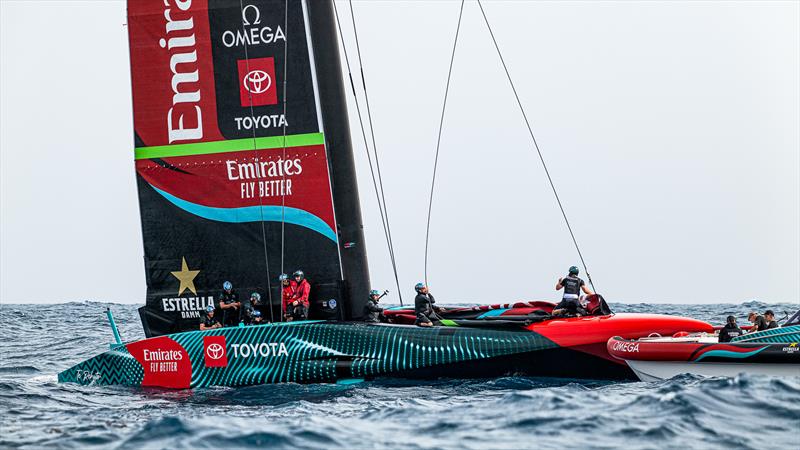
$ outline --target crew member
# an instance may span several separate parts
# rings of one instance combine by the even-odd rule
[[[241,319],[241,314],[242,306],[237,292],[233,290],[232,282],[226,280],[223,284],[223,291],[220,297],[219,306],[223,313],[223,326],[237,326]]]
[[[764,318],[766,323],[766,329],[769,329],[778,328],[778,324],[775,320],[774,314],[772,310],[766,310],[764,314]]]
[[[377,304],[382,296],[377,290],[371,290],[369,293],[369,297],[364,307],[365,322],[370,323],[379,323],[383,317],[383,313],[384,309]]]
[[[220,328],[222,325],[216,320],[215,315],[215,309],[213,305],[208,305],[204,314],[200,317],[199,329],[202,331]]]
[[[574,316],[587,314],[581,306],[579,299],[582,290],[587,296],[593,294],[584,281],[578,277],[579,269],[575,266],[570,266],[568,277],[559,278],[555,288],[558,292],[558,290],[564,289],[562,300],[554,309],[552,313],[554,316],[565,315],[570,315]]]
[[[754,332],[766,330],[768,325],[766,321],[763,316],[759,315],[755,312],[750,312],[748,315],[748,319],[753,325],[750,330],[750,332]]]
[[[436,313],[442,309],[434,306],[435,300],[433,296],[429,291],[427,287],[424,283],[420,282],[415,285],[415,290],[417,294],[415,298],[415,311],[416,319],[415,324],[424,327],[429,327],[434,325],[434,321],[440,321],[441,319]]]
[[[307,318],[309,305],[310,285],[305,278],[303,271],[298,270],[293,273],[294,291],[288,311],[291,318],[287,318],[287,320],[306,320]]]
[[[279,277],[279,281],[281,285],[281,307],[283,317],[287,321],[291,320],[290,308],[294,294],[295,286],[292,280],[290,280],[288,274],[281,274]]]
[[[250,296],[250,303],[246,304],[242,313],[242,317],[244,320],[245,325],[251,325],[255,323],[261,323],[261,312],[258,308],[261,304],[261,295],[257,292],[253,292]],[[255,320],[255,317],[258,317],[258,321]]]
[[[743,335],[743,331],[738,326],[736,322],[736,318],[730,314],[727,318],[727,322],[725,326],[720,330],[719,335],[719,342],[730,342],[734,338]]]
[[[262,324],[263,320],[261,312],[257,309],[253,308],[248,308],[245,314],[244,320],[246,325],[255,325]]]

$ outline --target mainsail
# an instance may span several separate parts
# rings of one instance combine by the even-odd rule
[[[326,1],[246,0],[129,0],[128,19],[132,76],[136,167],[144,246],[147,299],[140,312],[147,337],[196,328],[200,311],[217,300],[223,281],[230,280],[243,298],[257,291],[278,321],[280,297],[276,280],[279,273],[303,269],[312,283],[312,314],[322,318],[358,318],[369,283],[355,174],[331,3]]]

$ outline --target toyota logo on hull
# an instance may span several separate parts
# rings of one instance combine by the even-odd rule
[[[243,80],[243,87],[249,92],[253,94],[261,94],[267,91],[272,86],[272,79],[268,73],[262,70],[252,70],[246,74]]]
[[[209,345],[206,350],[206,354],[212,359],[217,360],[221,358],[224,354],[225,350],[221,345],[217,343],[212,343],[214,344]]]
[[[203,336],[204,350],[205,367],[226,367],[228,364],[225,335],[221,335],[217,336]]]

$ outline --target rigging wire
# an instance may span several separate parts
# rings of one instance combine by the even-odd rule
[[[378,183],[385,216],[386,228],[388,236],[390,256],[399,297],[401,305],[403,305],[402,292],[400,288],[393,244],[393,238],[391,233],[388,206],[385,197],[379,158],[375,136],[370,104],[363,67],[359,41],[356,22],[352,0],[349,3],[358,58],[367,114],[376,166]]]
[[[426,287],[428,284],[428,256],[431,216],[434,190],[438,163],[441,138],[451,78],[454,60],[459,35],[465,0],[461,1],[458,21],[449,67],[444,98],[438,133],[430,195],[426,229],[424,265],[424,280]]]
[[[381,221],[388,249],[401,304],[403,305],[402,295],[399,283],[391,236],[388,227],[388,222],[387,215],[385,211],[385,204],[382,200],[382,183],[379,191],[378,183],[372,161],[372,158],[364,124],[363,117],[359,103],[348,55],[337,7],[335,0],[333,3],[337,26],[339,33],[340,40],[343,49],[350,82],[354,98],[358,118],[369,166],[375,194],[378,204]],[[363,70],[362,72],[362,82],[363,80]]]
[[[503,57],[496,39],[483,7],[481,0],[477,0],[478,5],[490,34],[495,47],[516,100],[528,130],[536,151],[538,155],[552,190],[568,229],[571,237],[580,259],[585,272],[594,292],[597,292],[594,286],[592,279],[581,251],[569,221],[563,205],[559,197],[555,186],[545,162],[544,158],[533,132],[531,126],[511,77],[509,70]],[[437,145],[437,155],[438,153],[438,143]]]
[[[264,253],[266,278],[268,301],[269,301],[270,321],[274,323],[274,317],[269,268],[269,262],[263,211],[263,201],[259,194],[259,207],[263,249]],[[259,161],[259,155],[257,147],[256,127],[253,127],[253,150],[256,155],[254,160]],[[245,41],[244,49],[246,65],[246,69],[249,74],[250,71],[248,49],[248,45]],[[242,31],[246,35],[243,0],[240,0],[240,12],[242,15]],[[252,93],[248,90],[249,107],[251,116],[254,116]]]
[[[286,154],[286,143],[287,123],[286,119],[287,109],[287,85],[288,63],[288,37],[284,39],[284,58],[283,62],[284,66],[283,75],[283,119],[282,162],[285,168]],[[285,170],[281,171],[282,176],[281,189],[281,274],[285,273],[284,263],[285,261],[285,187],[286,179]],[[288,8],[289,10],[288,0],[285,0],[284,5],[285,10],[284,25],[284,29],[288,34]],[[284,311],[283,310],[283,287],[282,284],[278,287],[281,294],[281,311],[280,318],[283,322]]]

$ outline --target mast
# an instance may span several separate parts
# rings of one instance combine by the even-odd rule
[[[313,48],[326,142],[329,158],[334,204],[339,235],[339,243],[344,283],[344,292],[349,307],[345,314],[348,319],[361,317],[370,286],[369,274],[356,174],[344,89],[333,6],[331,1],[313,1],[305,2],[307,8]],[[338,76],[324,76],[332,73]]]

